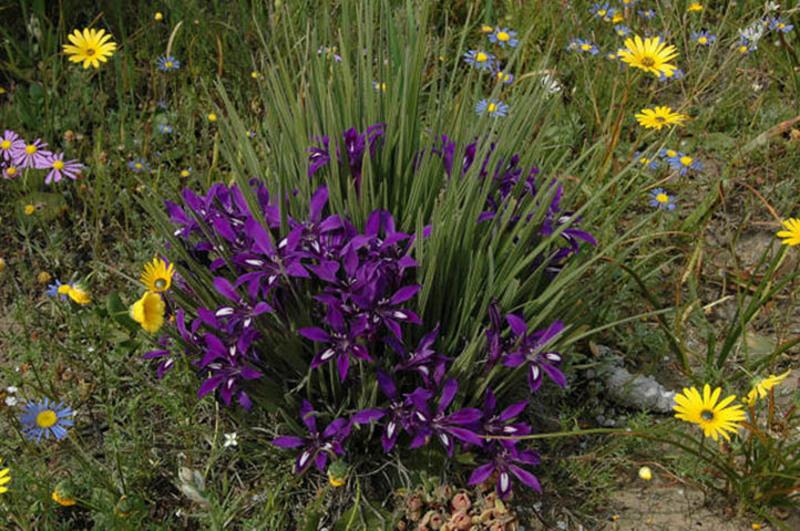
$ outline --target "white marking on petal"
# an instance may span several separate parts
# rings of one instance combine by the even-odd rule
[[[439,436],[441,440],[445,446],[449,446],[450,441],[448,436],[444,433],[440,433]]]
[[[214,314],[218,317],[221,317],[231,315],[234,313],[234,308],[230,307],[225,307],[218,309],[216,313]]]
[[[531,375],[533,379],[534,380],[538,380],[540,376],[540,370],[538,366],[536,365],[532,365],[531,368]]]
[[[500,491],[504,493],[507,492],[510,486],[510,480],[509,476],[507,472],[502,472],[500,475]]]
[[[281,248],[285,247],[288,243],[288,239],[287,238],[283,238],[279,243],[278,247]]]
[[[392,421],[388,423],[387,427],[387,431],[386,433],[388,438],[392,438],[394,434],[396,427],[396,422]]]
[[[326,361],[332,357],[335,353],[336,352],[332,349],[328,349],[324,351],[320,357],[321,361]]]
[[[299,469],[300,468],[304,467],[306,463],[309,459],[311,455],[309,451],[304,451],[301,455],[300,459],[298,462]]]
[[[555,352],[549,352],[545,354],[545,357],[549,360],[555,362],[560,362],[562,358],[561,358],[560,354],[559,354]]]
[[[403,320],[408,318],[408,316],[406,313],[399,311],[394,311],[392,315],[397,319],[399,319]]]
[[[246,262],[245,263],[251,266],[258,267],[260,267],[264,265],[264,261],[263,260],[255,259],[248,259],[244,261]]]

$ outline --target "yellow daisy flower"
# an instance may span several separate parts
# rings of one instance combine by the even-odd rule
[[[85,290],[79,286],[76,285],[69,287],[67,294],[71,300],[80,305],[86,305],[91,303],[91,295]],[[60,287],[59,290],[60,293]]]
[[[133,320],[140,324],[145,331],[152,334],[156,333],[164,325],[164,316],[166,307],[164,301],[158,293],[146,292],[141,298],[130,307],[130,315]]]
[[[24,210],[25,215],[29,216],[35,213],[36,209],[34,205],[32,204],[29,204],[25,205]]]
[[[687,8],[687,12],[699,12],[703,11],[704,7],[698,2],[692,2]]]
[[[164,17],[162,13],[160,12],[156,12],[154,15],[154,20],[158,22],[163,21]]]
[[[483,33],[488,34],[493,32],[494,30],[493,26],[484,24],[485,25],[482,25],[480,29],[481,33]]]
[[[68,507],[76,505],[77,501],[74,496],[74,488],[71,482],[67,480],[58,483],[55,487],[51,495],[52,500],[64,507]]]
[[[780,375],[776,376],[771,374],[769,377],[761,379],[755,383],[753,387],[747,395],[745,399],[745,403],[750,406],[753,406],[757,400],[765,398],[772,389],[786,379],[790,374],[792,370],[788,370]]]
[[[167,264],[167,262],[160,258],[156,257],[149,263],[145,264],[140,280],[149,291],[154,292],[164,292],[170,289],[172,280],[174,273],[174,264]]]
[[[658,106],[651,108],[642,109],[635,117],[640,125],[646,128],[653,128],[659,130],[666,126],[673,125],[682,125],[688,117],[687,115],[673,112],[671,108],[667,106]]]
[[[217,115],[214,113],[209,113],[207,116],[208,121],[211,122],[216,122],[217,120]]]
[[[637,35],[624,41],[625,48],[619,51],[618,55],[621,60],[633,67],[641,69],[658,77],[662,74],[667,77],[672,77],[677,67],[667,62],[679,56],[675,46],[666,44],[659,36],[643,39]]]
[[[11,480],[10,469],[6,467],[2,467],[0,470],[0,494],[8,492],[8,487],[6,486]],[[0,458],[0,466],[2,463],[2,458]]]
[[[88,28],[81,32],[77,29],[67,37],[73,43],[63,45],[63,50],[65,54],[69,56],[70,61],[76,63],[83,63],[83,68],[87,70],[90,65],[95,69],[99,68],[101,62],[107,62],[108,58],[112,56],[117,47],[116,43],[111,40],[112,36],[105,33],[104,29],[96,30]]]
[[[776,234],[777,237],[782,239],[782,243],[789,246],[795,246],[800,244],[800,219],[796,218],[790,218],[787,220],[783,220],[782,225],[787,230],[778,231]]]
[[[730,440],[728,432],[735,433],[739,426],[741,421],[745,420],[745,414],[741,405],[731,405],[737,396],[731,395],[719,402],[722,389],[717,387],[712,393],[709,384],[704,385],[702,397],[696,387],[684,388],[682,393],[676,396],[673,408],[676,412],[675,417],[682,420],[695,424],[702,428],[705,436],[710,437],[717,441],[721,434],[726,440]]]

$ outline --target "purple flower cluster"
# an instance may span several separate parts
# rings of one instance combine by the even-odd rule
[[[484,456],[470,480],[474,484],[494,478],[500,497],[509,496],[513,478],[538,491],[539,481],[523,467],[538,464],[536,453],[518,447],[518,437],[531,433],[531,427],[521,420],[528,399],[500,408],[490,378],[528,380],[531,393],[541,388],[544,374],[562,388],[566,385],[559,354],[552,347],[566,327],[558,320],[540,330],[530,330],[521,314],[502,315],[497,304],[490,305],[485,347],[479,365],[485,368],[485,385],[467,376],[460,379],[448,374],[451,359],[436,348],[441,327],[425,328],[414,301],[422,287],[415,282],[417,264],[412,255],[415,236],[399,230],[391,213],[377,209],[368,216],[361,231],[347,217],[328,211],[328,188],[320,186],[309,200],[308,213],[300,217],[288,215],[294,196],[275,197],[255,178],[247,190],[215,183],[204,196],[185,188],[180,203],[166,202],[166,209],[175,227],[174,235],[194,262],[176,283],[198,306],[175,309],[175,333],[161,340],[158,348],[144,357],[159,360],[158,377],[175,365],[172,354],[181,350],[202,379],[198,396],[214,393],[226,404],[237,402],[247,410],[264,397],[285,410],[299,407],[306,435],[283,435],[272,442],[279,447],[298,449],[296,473],[305,473],[312,465],[323,471],[330,460],[344,456],[350,438],[374,432],[358,427],[376,422],[383,452],[414,450],[436,442],[450,457],[463,450]],[[354,129],[346,131],[332,152],[329,137],[319,139],[319,146],[309,149],[309,178],[335,158],[348,168],[358,187],[363,158],[368,150],[372,156],[385,129],[378,124],[361,133]],[[512,202],[537,201],[536,169],[524,172],[516,155],[496,166],[482,222],[491,221]],[[562,260],[576,252],[579,241],[595,242],[589,234],[572,227],[575,221],[559,211],[561,188],[550,189],[547,218],[538,233],[543,237],[557,230],[568,244],[549,260]],[[441,158],[448,174],[453,172],[456,145],[445,136],[432,153]],[[479,145],[467,145],[464,158],[458,165],[462,175],[473,166]],[[466,395],[479,384],[485,390],[482,408]],[[484,160],[479,175],[488,177],[489,157]],[[263,397],[269,389],[280,389],[279,396]],[[317,427],[322,418],[330,421],[325,428]],[[295,395],[304,388],[302,400]]]
[[[45,183],[59,182],[63,177],[76,180],[84,166],[75,160],[64,161],[64,153],[54,153],[48,150],[48,145],[40,139],[28,143],[12,130],[5,130],[0,139],[0,168],[4,179],[15,179],[24,169],[31,169],[48,170]]]

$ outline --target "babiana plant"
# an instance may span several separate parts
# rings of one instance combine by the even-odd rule
[[[366,3],[358,8],[344,4],[335,24],[324,15],[314,33],[285,32],[275,67],[259,78],[265,113],[254,139],[222,84],[212,89],[219,96],[220,149],[228,165],[225,180],[202,191],[183,189],[174,200],[151,199],[144,204],[168,243],[163,252],[177,271],[170,290],[162,293],[170,319],[149,358],[161,358],[160,375],[172,367],[197,373],[198,397],[213,395],[227,405],[242,407],[252,415],[270,411],[281,421],[271,443],[294,451],[297,474],[320,470],[334,487],[372,477],[386,464],[403,470],[470,462],[469,484],[492,482],[501,498],[509,497],[514,481],[539,491],[539,481],[531,470],[540,460],[533,448],[513,438],[534,432],[529,406],[543,390],[567,386],[568,347],[589,332],[602,312],[590,314],[611,292],[617,268],[645,239],[632,237],[640,224],[620,233],[616,222],[632,201],[640,201],[645,192],[630,167],[613,176],[597,171],[600,147],[590,146],[578,157],[558,140],[558,106],[536,75],[512,85],[461,60],[469,33],[436,37],[428,34],[430,7],[410,3],[400,12]],[[501,98],[508,104],[507,116],[475,115],[476,102]],[[502,54],[502,71],[512,71],[521,48]],[[438,60],[443,50],[457,50],[451,62]],[[602,212],[592,208],[603,197]]]

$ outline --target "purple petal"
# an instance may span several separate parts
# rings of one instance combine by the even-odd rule
[[[482,438],[473,432],[469,430],[461,428],[456,428],[450,427],[447,431],[459,439],[470,444],[478,446],[482,446],[483,442]]]
[[[451,414],[446,417],[448,423],[464,425],[462,424],[469,424],[478,420],[484,415],[479,409],[473,408],[465,408]]]
[[[233,286],[226,278],[222,277],[217,277],[213,279],[213,284],[216,290],[222,295],[232,301],[237,302],[241,299]]]
[[[351,418],[351,421],[356,424],[367,424],[377,420],[381,418],[386,414],[384,410],[376,408],[371,409],[367,409],[356,412]]]
[[[545,363],[540,363],[539,365],[543,371],[547,373],[550,378],[558,385],[563,388],[565,388],[567,384],[567,381],[564,373],[557,368],[549,364]]]
[[[458,388],[458,381],[454,378],[449,378],[445,383],[442,389],[442,393],[439,402],[438,406],[437,411],[441,413],[448,407],[454,398],[457,392]]]
[[[346,378],[348,373],[350,362],[348,354],[340,354],[337,358],[337,365],[340,382],[343,382]]]
[[[309,431],[311,433],[316,433],[317,431],[315,412],[311,403],[307,400],[303,400],[301,404],[300,411],[300,417],[302,421]]]
[[[524,363],[526,357],[520,352],[514,352],[506,355],[503,359],[503,365],[507,367],[517,367]]]
[[[198,391],[198,398],[201,398],[215,390],[222,382],[224,379],[224,375],[215,375],[205,380],[201,385]]]
[[[531,473],[515,465],[511,464],[509,467],[510,471],[523,483],[532,489],[540,493],[542,492],[541,486],[537,478]]]
[[[509,314],[505,316],[507,321],[511,327],[513,332],[515,336],[520,336],[524,335],[527,331],[527,325],[525,321],[520,317],[514,314]]]
[[[321,343],[326,343],[330,341],[330,335],[326,332],[320,328],[316,327],[307,327],[305,328],[301,328],[297,330],[299,334],[313,341]]]
[[[468,481],[468,486],[473,486],[485,482],[490,476],[495,469],[494,463],[487,463],[476,468],[472,473]]]
[[[389,302],[391,305],[395,305],[400,304],[410,299],[416,295],[422,287],[419,285],[413,285],[411,286],[406,286],[399,289],[391,298]]]
[[[503,410],[499,417],[499,420],[506,421],[514,418],[521,414],[525,409],[529,403],[526,401],[522,401],[517,403],[516,403],[509,406]]]
[[[295,448],[303,446],[305,444],[305,440],[302,438],[294,436],[281,436],[272,440],[271,443],[275,446],[282,448]]]

